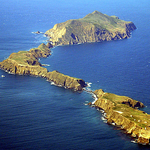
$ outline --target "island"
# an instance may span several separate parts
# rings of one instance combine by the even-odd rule
[[[136,29],[136,27],[133,22],[128,21],[124,21],[115,16],[109,16],[105,14],[103,14],[97,11],[94,11],[94,12],[87,15],[84,18],[80,19],[75,19],[69,20],[65,22],[57,24],[51,29],[45,32],[45,35],[49,37],[50,38],[50,42],[55,46],[60,45],[69,45],[85,43],[97,42],[115,40],[129,38],[130,36],[130,32]]]
[[[93,92],[91,91],[95,96],[96,99],[94,103],[89,103],[89,105],[94,105],[96,108],[101,109],[103,110],[103,114],[104,118],[102,119],[106,119],[108,124],[111,124],[116,126],[122,130],[124,130],[127,134],[131,135],[131,137],[135,138],[135,142],[145,145],[149,145],[150,135],[150,115],[143,111],[138,109],[139,108],[143,108],[144,106],[144,104],[129,97],[125,96],[120,96],[115,94],[109,93],[104,92],[102,89],[98,89],[100,90],[96,90]]]
[[[38,48],[33,48],[28,51],[20,51],[17,53],[13,53],[5,60],[1,62],[0,63],[0,68],[8,72],[13,74],[26,75],[30,75],[35,76],[42,77],[52,82],[56,85],[59,86],[76,91],[82,91],[84,87],[86,87],[87,86],[84,80],[77,78],[68,76],[61,73],[55,70],[51,72],[50,72],[45,68],[43,66],[39,61],[39,58],[45,58],[51,55],[50,52],[51,52],[49,48],[48,49],[49,45],[50,47],[49,42],[46,46],[43,42]]]
[[[65,75],[55,70],[50,72],[46,69],[44,65],[39,62],[39,58],[46,58],[51,55],[51,50],[49,50],[55,46],[62,45],[71,45],[75,44],[97,42],[115,40],[129,38],[132,30],[136,29],[135,24],[129,21],[124,21],[115,16],[109,16],[101,13],[96,11],[88,15],[81,19],[68,20],[68,21],[54,25],[53,28],[45,32],[45,35],[49,37],[47,45],[43,43],[36,48],[33,48],[28,51],[20,51],[16,53],[12,53],[8,58],[0,62],[0,69],[4,70],[9,73],[13,74],[24,75],[36,76],[44,78],[49,81],[58,86],[62,87],[76,91],[81,91],[85,90],[93,94],[95,98],[95,102],[90,102],[89,105],[93,106],[100,110],[101,109],[103,110],[104,118],[110,124],[115,125],[129,134],[136,139],[136,142],[145,145],[149,145],[150,141],[150,115],[143,111],[138,109],[144,107],[144,104],[140,102],[126,96],[121,96],[114,94],[105,92],[101,89],[94,91],[88,91],[85,87],[87,86],[86,82],[82,79]]]

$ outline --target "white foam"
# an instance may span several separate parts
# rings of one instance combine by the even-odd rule
[[[51,66],[48,64],[42,64],[42,66]]]
[[[6,76],[2,75],[0,76],[3,78]]]
[[[99,110],[103,113],[104,113],[104,110]]]
[[[130,141],[133,143],[138,143],[134,140]]]
[[[105,118],[107,114],[105,113],[103,115]]]
[[[97,94],[92,93],[94,100],[92,103],[92,104],[96,104],[95,103],[98,99],[96,95]]]
[[[91,87],[91,84],[93,83],[88,83],[87,81],[87,86],[90,87]]]
[[[51,85],[57,85],[53,82],[51,82]]]
[[[102,121],[105,123],[107,123],[107,120]]]
[[[113,123],[111,124],[115,126],[117,124]]]
[[[108,120],[106,118],[102,117],[100,118],[104,121]]]

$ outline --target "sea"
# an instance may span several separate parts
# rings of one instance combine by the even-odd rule
[[[41,64],[48,64],[47,69],[50,71],[56,70],[64,74],[75,77],[81,78],[90,84],[88,89],[93,91],[97,89],[102,89],[106,92],[127,96],[144,103],[146,107],[142,110],[150,114],[150,24],[150,1],[148,0],[94,0],[75,0],[73,1],[67,0],[0,0],[0,62],[7,58],[10,54],[22,50],[26,51],[33,47],[37,47],[42,43],[47,43],[47,38],[42,34],[34,34],[35,31],[45,32],[56,24],[72,19],[82,18],[86,15],[96,10],[108,15],[113,15],[118,16],[121,20],[132,21],[136,25],[137,29],[133,31],[129,39],[105,42],[84,44],[68,46],[59,46],[52,49],[52,55],[47,58],[40,59]],[[87,105],[88,102],[94,102],[94,97],[85,91],[81,93],[76,92],[52,85],[44,79],[39,77],[16,75],[0,70],[0,150],[115,150],[149,150],[150,146],[145,146],[135,143],[133,139],[122,131],[111,125],[108,125],[102,118],[102,113],[95,108]]]

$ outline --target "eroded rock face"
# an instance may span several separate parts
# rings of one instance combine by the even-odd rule
[[[81,43],[87,43],[105,41],[116,40],[120,39],[124,39],[130,37],[130,32],[136,29],[135,25],[131,22],[124,21],[115,16],[109,16],[101,13],[97,11],[92,12],[94,13],[89,14],[83,18],[81,19],[68,20],[68,21],[61,23],[57,24],[51,29],[47,31],[46,31],[45,35],[49,36],[50,37],[50,41],[54,44],[52,45],[69,45]]]
[[[86,84],[84,80],[68,76],[61,73],[57,71],[55,71],[47,73],[46,78],[51,81],[52,81],[57,85],[70,89],[74,89],[76,91],[82,91],[83,87],[86,87]]]
[[[113,123],[126,131],[126,133],[137,139],[136,141],[141,144],[147,145],[149,144],[150,134],[150,126],[149,128],[150,120],[150,115],[140,110],[136,109],[136,107],[144,107],[144,104],[138,101],[137,101],[125,96],[120,96],[110,93],[106,93],[101,89],[99,90],[97,90],[93,93],[95,93],[98,99],[95,103],[95,106],[100,108],[104,110],[107,115],[106,116],[107,122],[111,124]]]
[[[25,65],[17,64],[16,62],[9,59],[7,59],[2,62],[0,62],[0,68],[10,73],[14,74],[25,75],[29,75],[40,76],[45,77],[46,73],[47,73],[47,69],[42,67],[39,65],[34,66],[30,65]]]

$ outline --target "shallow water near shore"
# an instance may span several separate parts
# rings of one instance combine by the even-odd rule
[[[109,15],[116,15],[121,19],[134,22],[137,28],[132,34],[131,38],[123,40],[97,43],[84,44],[69,46],[59,46],[52,49],[52,55],[45,59],[39,60],[43,64],[49,64],[49,66],[45,66],[49,71],[56,70],[70,76],[81,78],[87,82],[92,83],[89,89],[94,90],[102,88],[104,91],[120,95],[124,95],[143,102],[147,107],[143,109],[150,114],[150,72],[150,46],[149,42],[150,36],[148,31],[150,30],[149,22],[150,10],[149,11],[150,2],[147,0],[141,3],[141,0],[121,2],[118,0],[112,1],[108,0],[96,1],[65,1],[60,0],[56,1],[39,0],[35,2],[34,0],[26,1],[11,0],[6,1],[2,0],[0,8],[1,15],[0,16],[0,61],[4,60],[12,53],[21,50],[29,50],[30,48],[39,46],[42,42],[46,43],[46,38],[41,34],[37,35],[32,33],[38,31],[44,32],[53,27],[54,24],[65,21],[69,19],[76,19],[84,17],[87,14],[96,10]],[[1,134],[0,139],[0,149],[63,149],[61,150],[78,149],[130,149],[134,150],[141,149],[149,149],[149,147],[136,144],[131,142],[131,138],[113,126],[107,125],[102,118],[103,116],[101,112],[86,105],[89,102],[94,101],[92,95],[86,92],[79,93],[52,85],[43,78],[27,76],[12,75],[0,70],[0,130]]]

